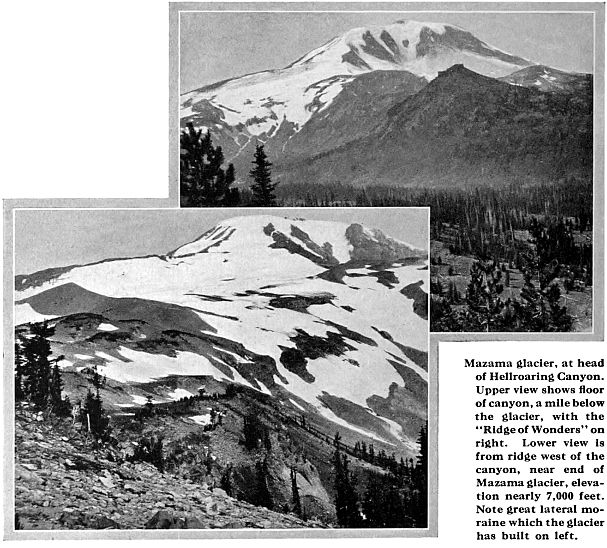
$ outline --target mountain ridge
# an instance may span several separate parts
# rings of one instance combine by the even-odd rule
[[[294,162],[275,160],[275,174],[284,184],[312,182],[321,184],[336,181],[353,185],[432,186],[469,186],[506,184],[518,178],[523,185],[542,181],[546,182],[572,174],[587,175],[591,165],[592,147],[592,100],[591,87],[585,94],[569,93],[548,93],[524,86],[517,86],[478,74],[459,64],[445,71],[421,90],[388,108],[371,132],[332,150]]]

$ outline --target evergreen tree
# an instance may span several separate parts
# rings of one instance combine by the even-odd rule
[[[26,397],[33,403],[41,408],[46,408],[49,399],[49,395],[51,371],[51,362],[50,357],[52,352],[49,340],[54,331],[46,321],[41,323],[33,324],[31,328],[31,336],[24,341],[23,356],[25,363],[22,372],[24,376],[22,383]]]
[[[220,484],[221,488],[225,491],[228,496],[233,497],[234,495],[234,488],[232,476],[233,474],[233,466],[230,462],[225,469],[221,477]]]
[[[268,430],[255,411],[251,410],[244,418],[243,430],[245,447],[249,450],[256,450],[261,441],[265,444],[268,449],[271,444]]]
[[[272,510],[273,506],[273,502],[268,483],[269,477],[269,468],[267,455],[262,461],[256,461],[256,489],[254,495],[254,499],[253,503],[258,506],[262,506]]]
[[[521,301],[514,304],[516,318],[521,331],[556,332],[570,331],[574,320],[568,313],[566,307],[560,305],[561,292],[555,281],[558,270],[555,266],[547,265],[540,271],[539,282],[539,289],[533,282],[531,269],[524,271],[524,285],[521,291]]]
[[[95,389],[97,390],[103,386],[103,380],[101,376],[98,371],[97,365],[94,365],[93,368],[92,383]]]
[[[151,395],[147,395],[146,398],[146,402],[144,406],[145,410],[145,413],[147,417],[152,417],[154,414],[154,407],[153,400]]]
[[[365,526],[376,528],[395,528],[410,527],[412,523],[408,515],[407,517],[403,494],[399,488],[397,478],[390,474],[380,474],[373,472],[368,475],[367,485],[362,504],[365,517]]]
[[[333,458],[335,501],[336,515],[338,523],[341,527],[354,528],[361,526],[361,516],[358,507],[358,498],[354,486],[354,477],[349,471],[349,462],[346,456],[341,454],[339,448],[336,448]]]
[[[89,388],[85,401],[84,406],[82,407],[80,419],[83,425],[96,441],[108,441],[111,430],[109,424],[110,420],[103,407],[101,398],[98,390],[95,396]]]
[[[160,436],[157,438],[152,437],[151,452],[151,462],[160,472],[164,471],[163,441],[164,440]]]
[[[293,510],[295,514],[301,517],[302,515],[302,508],[299,491],[299,487],[297,485],[297,474],[296,469],[292,467],[290,472],[292,492]]]
[[[254,166],[250,173],[253,183],[250,188],[253,194],[253,205],[267,207],[276,206],[276,197],[274,192],[278,183],[273,183],[271,179],[271,169],[272,164],[268,160],[263,145],[257,145],[253,163]]]
[[[15,401],[20,401],[25,399],[24,380],[24,367],[25,363],[22,352],[20,343],[19,343],[16,338],[15,343],[14,357],[15,367]]]
[[[466,300],[468,313],[468,321],[475,327],[474,331],[499,331],[503,329],[503,324],[501,315],[504,305],[503,301],[499,297],[503,290],[503,286],[500,281],[501,271],[496,269],[496,265],[489,262],[477,261],[471,266],[470,279],[466,294]]]
[[[163,445],[163,438],[160,436],[152,436],[149,438],[141,438],[136,445],[132,460],[137,461],[148,462],[156,467],[159,471],[163,472],[165,468],[165,463]]]
[[[379,474],[372,472],[368,475],[367,484],[362,503],[362,506],[365,517],[365,526],[372,528],[380,528],[384,526],[382,516],[383,504],[382,506],[383,490],[383,486]]]
[[[180,141],[181,150],[180,163],[180,175],[181,207],[201,207],[234,206],[240,202],[239,189],[231,187],[235,181],[234,167],[230,163],[225,171],[222,167],[224,157],[221,147],[213,147],[210,131],[203,135],[201,130],[195,130],[193,124],[188,123],[187,128],[182,131]]]
[[[71,411],[71,403],[67,394],[64,399],[62,396],[63,381],[62,381],[58,365],[58,361],[63,358],[63,355],[54,361],[49,384],[49,402],[53,413],[59,416],[68,416]]]
[[[414,481],[414,486],[416,491],[415,504],[415,508],[414,512],[418,527],[427,527],[428,480],[428,441],[427,423],[421,428],[417,442],[419,447],[419,451],[413,477]]]

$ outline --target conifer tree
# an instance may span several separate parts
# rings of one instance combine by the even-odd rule
[[[466,301],[468,308],[468,319],[475,327],[474,331],[499,331],[503,327],[501,321],[501,314],[504,304],[499,297],[503,290],[503,286],[500,281],[501,271],[496,269],[496,265],[488,262],[478,261],[471,266],[470,279],[466,294]]]
[[[269,207],[276,206],[276,197],[274,193],[276,187],[278,183],[273,183],[271,179],[271,169],[272,164],[267,158],[263,145],[257,144],[253,162],[254,166],[250,173],[253,183],[250,188],[253,194],[253,205],[258,206]]]
[[[263,506],[269,509],[273,509],[273,502],[268,483],[269,477],[269,467],[267,455],[262,461],[256,461],[256,490],[254,494],[254,504],[258,506]]]
[[[15,401],[22,401],[25,397],[25,393],[23,384],[24,382],[24,360],[20,343],[16,339],[15,341],[14,359],[15,365]]]
[[[267,446],[271,444],[269,437],[269,433],[263,422],[259,419],[258,415],[254,410],[250,410],[244,418],[243,430],[245,447],[249,450],[257,449],[260,442],[263,442]]]
[[[352,528],[359,527],[361,523],[361,517],[358,508],[358,498],[354,486],[354,477],[349,470],[349,462],[346,455],[342,455],[338,447],[336,447],[333,457],[334,487],[335,491],[335,505],[338,524],[342,527]]]
[[[95,395],[89,388],[85,401],[84,406],[82,407],[80,419],[84,427],[89,431],[96,441],[108,441],[111,430],[109,424],[110,420],[103,407],[99,391]]]
[[[147,395],[146,398],[146,402],[144,406],[145,411],[145,415],[148,417],[152,417],[154,414],[154,405],[153,400],[151,395]]]
[[[148,462],[155,466],[159,471],[164,472],[165,462],[163,450],[163,440],[162,436],[152,436],[149,438],[145,437],[140,439],[137,444],[132,458],[133,461],[137,461]]]
[[[69,416],[71,409],[71,404],[68,396],[62,397],[63,382],[60,373],[58,363],[64,356],[61,356],[55,360],[52,370],[49,383],[49,402],[53,413],[59,416]]]
[[[231,187],[235,180],[234,166],[230,163],[226,170],[223,169],[224,155],[220,146],[213,147],[210,131],[203,135],[201,130],[196,130],[192,124],[188,123],[187,128],[182,131],[180,141],[181,150],[180,163],[180,179],[181,207],[201,207],[234,206],[240,202],[239,189]]]
[[[48,404],[51,372],[51,364],[50,357],[52,352],[49,339],[55,331],[47,325],[49,324],[45,321],[41,323],[33,324],[31,328],[31,337],[24,341],[23,356],[25,363],[22,373],[24,374],[23,385],[26,397],[36,405],[41,408],[45,408]]]
[[[427,527],[427,521],[428,484],[428,442],[427,421],[422,427],[417,441],[419,448],[416,465],[414,471],[414,485],[417,492],[415,503],[415,514],[418,527]]]
[[[290,472],[292,492],[293,510],[295,514],[301,517],[302,515],[302,509],[299,491],[299,487],[297,485],[297,474],[296,469],[292,467]]]

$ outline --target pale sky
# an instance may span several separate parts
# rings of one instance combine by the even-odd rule
[[[254,215],[272,215],[363,224],[370,228],[378,228],[391,237],[424,249],[428,249],[428,208],[317,208],[219,209],[159,209],[105,210],[99,209],[81,210],[75,209],[15,210],[15,274],[29,274],[46,268],[88,263],[110,258],[140,256],[154,254],[165,254],[197,238],[222,220],[237,216]]]
[[[398,11],[385,13],[212,13],[190,12],[180,14],[180,57],[181,93],[228,78],[262,70],[284,67],[311,50],[352,28],[392,23],[400,19],[412,19],[420,21],[450,23],[466,29],[482,40],[509,53],[562,70],[581,72],[593,72],[593,14],[573,13],[431,13]]]

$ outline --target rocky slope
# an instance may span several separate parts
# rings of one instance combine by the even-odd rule
[[[295,516],[276,512],[231,498],[223,490],[183,479],[173,474],[161,473],[152,465],[145,463],[131,463],[124,459],[124,452],[110,445],[97,450],[69,421],[46,419],[19,406],[16,414],[15,509],[20,529],[140,529],[172,528],[189,529],[254,528],[265,529],[323,527],[315,520],[302,521]]]

